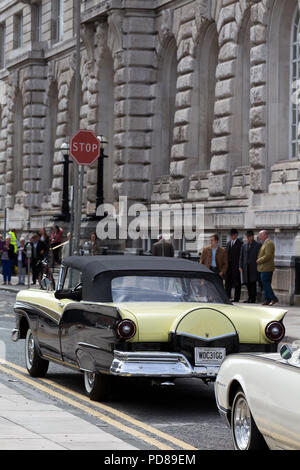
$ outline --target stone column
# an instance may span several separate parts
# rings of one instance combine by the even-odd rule
[[[155,97],[153,85],[156,80],[156,57],[154,48],[155,28],[155,21],[152,15],[142,15],[131,13],[131,16],[125,17],[119,12],[112,14],[109,18],[109,43],[114,59],[115,83],[115,133],[114,144],[115,148],[114,196],[117,201],[119,196],[126,195],[130,201],[146,201],[150,194],[150,151],[152,143],[152,131],[153,101]],[[120,35],[115,35],[117,30]]]
[[[44,103],[44,96],[46,88],[47,78],[47,71],[45,66],[41,65],[29,65],[25,70],[20,72],[23,82],[24,122],[23,123],[24,129],[23,152],[23,188],[26,195],[24,203],[25,207],[35,209],[40,208],[44,191],[42,184],[42,176],[43,158],[45,158],[44,149],[44,135],[46,116],[46,107]]]
[[[266,172],[267,160],[266,147],[267,137],[266,120],[267,110],[266,106],[267,100],[267,31],[268,17],[269,13],[268,9],[269,1],[263,0],[251,6],[251,18],[253,23],[250,34],[252,47],[250,55],[251,61],[251,92],[250,97],[251,101],[250,120],[250,162],[251,166],[250,175],[250,188],[255,193],[261,193],[266,191]]]
[[[8,115],[9,113],[7,101],[7,85],[5,84],[3,91],[3,96],[2,94],[3,99],[1,103],[1,112],[0,135],[0,208],[2,211],[5,207],[6,185],[6,179],[7,157],[7,148],[8,124]]]
[[[195,38],[197,31],[195,20],[195,6],[188,5],[178,9],[174,12],[174,24],[173,28],[178,47],[177,56],[178,63],[177,70],[178,75],[177,80],[177,89],[175,109],[173,140],[173,144],[171,153],[170,176],[170,199],[177,200],[183,199],[187,193],[188,185],[187,177],[189,173],[190,159],[198,156],[189,154],[190,125],[192,117],[192,95],[194,84],[195,58]]]
[[[212,174],[209,178],[209,196],[216,198],[225,198],[229,193],[231,181],[232,162],[230,155],[232,132],[232,118],[234,106],[235,82],[237,51],[237,39],[238,27],[236,19],[238,13],[242,19],[242,14],[239,2],[227,0],[220,12],[219,16],[216,20],[217,29],[219,34],[219,54],[217,70],[217,79],[215,97],[215,118],[213,128],[213,136],[211,148],[212,157],[211,162],[211,170]]]

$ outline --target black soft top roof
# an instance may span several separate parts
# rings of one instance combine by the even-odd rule
[[[94,302],[112,302],[111,282],[113,278],[121,276],[131,275],[156,276],[193,276],[207,279],[215,285],[224,303],[229,303],[223,286],[223,282],[219,276],[211,271],[203,265],[190,260],[175,258],[144,256],[122,256],[115,255],[111,256],[73,256],[64,259],[61,265],[79,270],[82,274],[82,300]]]
[[[97,276],[103,273],[116,272],[141,271],[172,272],[176,273],[180,272],[187,273],[200,273],[213,274],[210,270],[203,265],[186,259],[162,257],[144,256],[130,256],[114,255],[112,256],[72,256],[64,259],[62,265],[74,268],[82,272],[84,278],[89,277],[92,281]]]

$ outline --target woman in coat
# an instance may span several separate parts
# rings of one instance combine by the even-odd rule
[[[242,276],[242,280],[243,284],[246,284],[248,292],[248,299],[245,303],[256,303],[257,290],[256,285],[257,281],[259,281],[259,274],[257,270],[257,260],[259,251],[262,245],[254,240],[254,232],[250,230],[246,234],[247,238],[247,242],[242,247],[240,257],[240,261],[239,265]]]
[[[12,269],[15,256],[14,247],[13,243],[12,245],[10,237],[6,237],[5,242],[3,241],[0,242],[0,249],[2,254],[1,257],[2,265],[3,283],[1,284],[5,285],[6,284],[11,285],[11,281]]]

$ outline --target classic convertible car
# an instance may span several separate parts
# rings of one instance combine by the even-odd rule
[[[226,420],[231,430],[235,450],[259,450],[268,449],[300,450],[300,412],[299,403],[300,381],[300,349],[294,351],[290,346],[284,345],[278,354],[248,354],[232,355],[225,360],[221,366],[215,384],[215,391],[217,403],[220,413]]]
[[[207,382],[215,380],[220,365],[227,355],[243,351],[272,352],[277,350],[277,345],[286,332],[282,322],[287,310],[258,307],[234,306],[228,301],[220,278],[202,265],[187,260],[155,257],[103,256],[72,257],[65,259],[62,264],[56,292],[47,292],[33,289],[21,291],[17,296],[15,307],[16,317],[16,327],[12,335],[12,340],[25,339],[25,360],[30,376],[45,376],[50,360],[74,368],[84,373],[85,388],[91,399],[103,400],[110,396],[112,376],[156,378],[162,382],[181,377],[198,377]]]

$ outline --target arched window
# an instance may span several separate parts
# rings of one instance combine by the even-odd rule
[[[196,58],[195,83],[193,94],[192,116],[191,125],[193,138],[190,143],[191,149],[190,154],[198,158],[198,162],[195,166],[195,170],[207,170],[210,168],[211,152],[211,142],[213,134],[214,109],[215,101],[216,75],[216,69],[218,61],[219,50],[217,29],[215,23],[211,23],[203,33],[196,51]]]
[[[293,159],[298,158],[300,141],[299,134],[299,125],[300,121],[299,116],[300,83],[300,13],[298,7],[295,13],[292,30],[291,45],[291,56],[292,60],[291,69],[291,115],[290,138],[290,158]]]
[[[269,46],[268,83],[268,114],[267,118],[268,126],[268,157],[267,165],[269,168],[275,163],[297,157],[297,122],[298,118],[295,113],[296,108],[291,106],[292,94],[296,91],[291,89],[293,80],[292,76],[296,77],[299,70],[299,43],[294,45],[296,36],[295,27],[297,19],[298,0],[291,0],[284,2],[281,0],[274,0],[271,15],[268,39]]]
[[[233,136],[232,141],[232,158],[233,166],[236,167],[249,165],[249,149],[250,145],[249,140],[249,135],[250,119],[249,115],[250,109],[250,51],[251,47],[250,34],[251,21],[250,16],[250,9],[245,14],[238,37],[238,46],[237,63],[235,89],[235,95],[234,100],[235,104],[234,119],[234,125],[232,131]]]
[[[153,147],[152,166],[152,178],[154,179],[169,174],[170,160],[171,156],[171,150],[173,142],[174,117],[175,113],[176,88],[177,78],[177,47],[175,39],[173,37],[167,45],[160,60],[158,70],[158,82],[159,86],[156,101],[156,118],[155,135]]]

